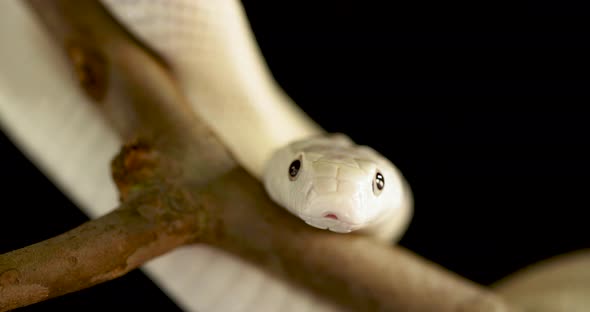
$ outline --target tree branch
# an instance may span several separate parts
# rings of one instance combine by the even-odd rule
[[[168,251],[173,248],[194,240],[196,230],[201,222],[193,210],[172,213],[171,204],[156,200],[161,195],[154,191],[150,196],[143,195],[129,200],[118,209],[98,219],[86,223],[61,235],[24,248],[0,255],[0,310],[5,311],[51,298],[89,287],[118,277],[140,266],[149,260]],[[188,198],[184,196],[177,196],[174,205],[191,206],[185,202]],[[175,190],[161,190],[174,193]]]
[[[495,283],[491,286],[496,292],[502,295],[509,301],[529,311],[547,312],[556,311],[586,311],[590,305],[590,249],[587,248],[552,257],[527,266]]]
[[[22,306],[87,287],[117,277],[155,257],[189,241],[207,243],[225,249],[262,267],[268,271],[354,310],[411,311],[509,311],[509,306],[489,291],[399,247],[392,247],[363,236],[335,234],[310,227],[271,202],[258,181],[237,166],[222,144],[190,109],[164,64],[133,40],[96,1],[28,0],[30,4],[69,58],[85,91],[97,102],[127,143],[113,163],[113,174],[123,201],[121,208],[101,218],[89,222],[60,236],[0,256],[0,310]]]

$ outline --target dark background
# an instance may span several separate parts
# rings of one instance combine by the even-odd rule
[[[416,203],[414,220],[400,244],[476,282],[489,284],[526,265],[561,253],[589,247],[588,223],[590,167],[588,153],[589,114],[581,108],[566,110],[572,105],[588,104],[589,34],[583,30],[588,22],[588,7],[572,2],[539,1],[509,5],[503,3],[407,2],[322,1],[265,3],[248,1],[243,3],[261,48],[276,79],[305,111],[328,130],[347,133],[358,142],[375,147],[394,162],[406,176],[413,188]],[[13,228],[0,228],[0,253],[15,249],[60,234],[88,219],[44,177],[3,135],[0,139],[0,157],[4,168],[2,178],[2,218],[10,219]],[[138,269],[122,278],[20,310],[101,311],[107,309],[152,308],[163,312],[178,309]]]

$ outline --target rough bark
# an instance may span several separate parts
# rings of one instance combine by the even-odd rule
[[[270,201],[258,181],[237,166],[220,141],[189,108],[164,63],[131,38],[96,1],[29,0],[30,7],[34,10],[70,60],[84,90],[96,101],[127,143],[113,163],[113,176],[121,193],[122,206],[111,213],[54,238],[0,256],[0,311],[15,308],[88,287],[119,276],[182,244],[191,243],[208,243],[224,249],[286,279],[356,311],[513,311],[501,299],[482,287],[450,272],[400,247],[389,246],[362,236],[337,234],[309,227]]]

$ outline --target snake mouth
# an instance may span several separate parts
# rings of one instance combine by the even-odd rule
[[[300,218],[306,222],[309,225],[318,229],[327,230],[338,233],[349,233],[358,229],[363,225],[361,224],[357,224],[344,221],[340,220],[335,214],[331,213],[326,213],[323,217],[313,216],[300,215]]]
[[[325,217],[323,218],[327,218],[337,220],[339,219],[336,215],[332,213],[329,213],[323,216]]]

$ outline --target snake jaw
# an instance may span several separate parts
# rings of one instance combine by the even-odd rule
[[[335,214],[329,213],[327,215],[321,216],[299,215],[300,218],[306,222],[306,224],[319,229],[326,230],[339,233],[349,233],[358,229],[362,227],[362,224],[358,223],[354,223],[347,221],[340,220]],[[335,218],[329,215],[333,215],[337,218]]]
[[[313,221],[306,220],[305,222],[309,225],[316,228],[324,230],[327,230],[338,233],[349,233],[357,229],[358,227],[351,224],[346,223],[342,222],[334,223],[330,225],[328,224],[324,224],[324,222],[317,222],[317,220],[313,220]]]

